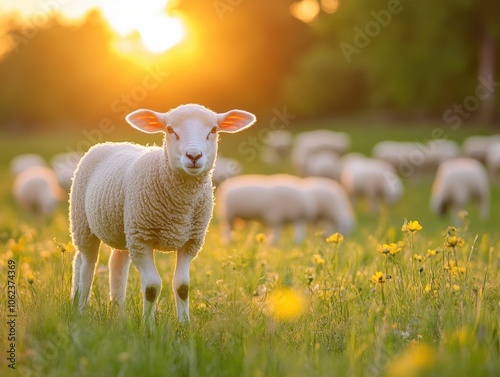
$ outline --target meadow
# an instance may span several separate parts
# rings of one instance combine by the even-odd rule
[[[137,271],[131,266],[127,293],[126,316],[121,316],[109,304],[107,264],[110,249],[102,245],[95,277],[90,305],[84,316],[75,317],[70,304],[71,262],[74,255],[68,232],[67,205],[63,204],[55,215],[45,219],[32,218],[17,208],[10,193],[9,159],[17,154],[33,151],[48,157],[80,142],[83,135],[43,134],[30,136],[3,136],[0,140],[0,206],[0,275],[2,291],[0,298],[0,376],[213,376],[278,377],[311,376],[500,376],[500,260],[500,184],[492,185],[492,203],[489,221],[479,221],[476,207],[471,206],[461,229],[450,228],[449,218],[436,218],[429,210],[430,179],[417,183],[406,183],[406,193],[398,205],[384,209],[378,218],[371,217],[363,203],[357,208],[358,224],[353,235],[331,237],[311,228],[303,245],[293,245],[291,229],[287,229],[279,243],[273,246],[266,237],[264,228],[256,223],[240,224],[230,245],[222,245],[217,218],[213,219],[204,247],[191,266],[191,323],[182,325],[177,322],[171,285],[175,261],[174,254],[156,254],[156,264],[163,278],[163,288],[157,310],[156,331],[150,334],[142,328],[140,283]],[[385,139],[423,141],[432,138],[433,126],[391,127],[344,123],[333,124],[325,120],[314,125],[347,131],[353,138],[353,150],[368,153],[376,142]],[[258,160],[242,158],[237,147],[248,140],[248,134],[222,135],[220,149],[226,157],[240,157],[247,172],[274,172]],[[15,370],[9,367],[9,287],[8,270],[15,270]],[[106,140],[135,140],[142,143],[161,143],[160,137],[122,132],[107,136]],[[492,132],[465,127],[447,131],[449,138],[461,142],[467,135]],[[422,229],[411,222],[402,230],[405,220],[418,222]],[[296,126],[297,132],[312,126],[305,124]]]

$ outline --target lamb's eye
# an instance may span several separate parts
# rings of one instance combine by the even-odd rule
[[[217,126],[214,126],[211,130],[209,134],[207,136],[207,140],[208,140],[211,134],[216,134],[217,132],[217,128],[218,130]]]
[[[173,129],[171,126],[167,126],[167,133],[172,134],[174,134],[175,135],[177,140],[179,140],[179,136],[178,135]]]

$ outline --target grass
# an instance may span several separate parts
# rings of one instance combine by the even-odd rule
[[[0,298],[0,351],[0,375],[7,376],[285,376],[497,376],[500,372],[500,265],[498,254],[500,239],[497,222],[500,217],[500,192],[497,186],[492,187],[492,215],[486,223],[478,220],[477,211],[471,207],[467,225],[457,231],[464,240],[463,246],[449,247],[446,241],[447,219],[435,218],[428,209],[430,181],[408,186],[403,201],[374,220],[362,207],[358,210],[358,228],[340,244],[329,243],[312,229],[304,245],[294,245],[290,228],[275,248],[260,234],[266,230],[256,223],[241,225],[231,246],[221,245],[219,224],[214,218],[204,248],[191,265],[191,322],[188,326],[177,323],[171,286],[175,254],[156,254],[156,262],[164,283],[157,310],[157,329],[152,335],[144,331],[140,320],[142,307],[138,272],[131,267],[127,296],[127,316],[121,317],[108,304],[107,264],[109,248],[102,246],[92,292],[91,304],[83,318],[73,316],[69,303],[72,252],[69,242],[66,205],[49,219],[33,219],[17,209],[10,195],[10,179],[5,179],[0,186],[2,213],[0,220],[0,241],[4,246],[0,259],[0,283],[4,290]],[[47,157],[61,150],[61,145],[76,145],[79,137],[59,135],[28,139],[4,138],[0,139],[0,173],[7,177],[7,163],[14,154],[30,150],[38,151]],[[7,272],[9,259],[16,262],[17,313],[16,324],[16,370],[7,368]],[[345,126],[358,139],[367,134],[373,135],[353,147],[366,153],[376,141],[394,137],[391,127],[378,129]],[[424,228],[412,235],[401,231],[404,217],[421,222]],[[423,140],[433,128],[404,129],[408,140]],[[377,251],[377,244],[398,243],[401,250],[393,257]],[[236,157],[234,146],[246,140],[244,134],[238,134],[234,145],[220,143],[223,154]],[[256,161],[244,161],[248,172],[269,170]],[[373,282],[375,272],[381,272],[384,283]],[[455,139],[462,140],[468,130],[460,130]],[[428,255],[428,249],[438,249],[437,255]]]

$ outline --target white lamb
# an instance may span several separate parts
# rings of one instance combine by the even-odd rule
[[[303,176],[305,175],[304,166],[309,155],[323,151],[330,151],[338,155],[343,155],[348,151],[351,142],[349,135],[341,132],[336,132],[328,130],[317,130],[311,131],[303,132],[296,136],[292,153],[292,163],[297,173]]]
[[[267,164],[273,166],[278,166],[283,163],[286,159],[288,155],[291,148],[293,137],[289,131],[281,130],[269,132],[269,136],[265,143],[265,147],[261,153],[261,160]]]
[[[82,156],[82,155],[76,152],[70,152],[68,153],[64,153],[58,154],[52,157],[51,161],[51,165],[57,177],[59,183],[62,189],[69,193],[71,186],[74,173]]]
[[[493,135],[491,136],[471,136],[465,139],[462,145],[463,150],[466,157],[473,158],[483,162],[485,162],[486,152],[492,144],[500,141],[500,135]]]
[[[238,218],[245,220],[259,220],[272,229],[272,239],[275,244],[278,240],[281,229],[285,224],[292,223],[296,228],[295,242],[300,243],[303,238],[307,221],[313,217],[314,203],[313,199],[304,195],[298,188],[302,179],[291,175],[278,174],[269,176],[261,175],[243,175],[231,178],[222,183],[217,192],[217,212],[223,231],[225,241],[229,242],[234,221]]]
[[[239,218],[245,220],[259,220],[272,229],[272,238],[274,243],[278,242],[281,229],[288,223],[294,224],[295,230],[295,242],[300,243],[304,240],[306,223],[326,223],[328,232],[332,230],[335,225],[340,232],[348,233],[352,230],[355,220],[349,201],[344,191],[338,183],[324,178],[310,178],[302,179],[291,175],[280,174],[271,176],[257,175],[245,175],[232,178],[224,182],[220,187],[217,194],[217,210],[226,241],[230,241],[230,234],[235,219]]]
[[[243,170],[242,166],[237,160],[223,157],[219,155],[217,156],[212,176],[212,180],[214,184],[217,188],[223,181],[227,179],[241,174]]]
[[[500,182],[500,141],[492,143],[488,149],[487,148],[485,159],[486,165],[490,174],[491,179],[496,182]]]
[[[181,105],[165,114],[143,109],[128,114],[126,119],[134,128],[147,133],[164,132],[164,142],[162,147],[146,147],[129,143],[103,143],[92,147],[81,160],[76,171],[70,195],[70,219],[71,233],[76,250],[73,267],[73,285],[71,295],[80,312],[87,304],[101,241],[113,248],[109,263],[111,300],[123,307],[130,259],[140,273],[143,298],[143,317],[148,324],[154,317],[154,307],[161,290],[162,281],[155,266],[153,250],[166,251],[177,251],[177,262],[173,280],[173,289],[176,302],[177,316],[180,321],[189,320],[188,294],[189,290],[189,266],[203,245],[207,228],[212,215],[213,197],[211,174],[216,157],[219,132],[239,132],[255,123],[255,115],[237,109],[219,115],[200,105]]]
[[[331,179],[335,180],[339,180],[340,176],[341,162],[339,156],[334,152],[327,150],[320,150],[314,153],[310,153],[305,159],[303,163],[302,170],[302,175],[306,177],[322,177]]]
[[[432,188],[431,203],[431,208],[436,214],[441,215],[451,211],[452,219],[458,226],[460,222],[459,211],[465,208],[469,201],[476,200],[479,205],[480,215],[483,220],[488,217],[489,209],[489,183],[487,174],[485,169],[479,161],[469,158],[460,158],[446,161],[440,165]]]
[[[56,175],[50,168],[43,166],[35,166],[23,170],[15,178],[13,186],[13,193],[16,200],[20,206],[35,215],[39,215],[44,216],[52,214],[56,209],[59,201],[63,199],[63,194],[59,186]]]
[[[345,235],[350,234],[354,229],[356,222],[356,218],[347,194],[344,189],[339,183],[327,178],[315,177],[303,178],[300,189],[312,198],[315,203],[315,210],[313,214],[312,222],[322,226],[327,234],[331,234],[336,230]]]
[[[393,204],[400,200],[404,191],[404,187],[393,166],[385,161],[360,156],[356,154],[347,155],[343,158],[340,182],[346,190],[352,201],[355,202],[361,197],[367,198],[371,212],[374,216],[378,214],[382,203]]]
[[[17,176],[19,174],[24,170],[31,167],[42,166],[46,166],[46,162],[45,162],[44,158],[37,154],[33,154],[22,154],[15,157],[11,160],[10,167],[11,173],[13,176]]]

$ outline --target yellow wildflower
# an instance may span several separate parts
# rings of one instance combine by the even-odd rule
[[[406,219],[401,229],[404,232],[408,232],[415,233],[421,230],[422,230],[423,227],[421,226],[417,220],[413,221],[406,221]]]
[[[383,273],[378,271],[371,277],[372,282],[377,283],[378,283],[382,284],[386,282],[386,278],[384,274]]]
[[[429,282],[427,285],[426,283],[425,290],[426,292],[430,292],[432,288],[431,284]]]
[[[392,256],[396,255],[400,250],[401,252],[401,247],[398,246],[398,244],[394,243],[387,244],[385,243],[383,244],[378,244],[377,247],[377,251],[380,253],[386,254],[390,254]]]
[[[255,238],[257,242],[262,243],[264,243],[265,242],[267,238],[265,234],[263,233],[258,233]]]
[[[306,297],[300,292],[290,288],[275,289],[268,297],[268,308],[270,313],[278,320],[291,320],[300,316],[305,309],[306,305]]]
[[[436,254],[436,249],[428,249],[427,251],[427,255],[430,256],[435,256]]]
[[[318,265],[323,265],[325,264],[325,260],[323,259],[321,255],[317,254],[314,254],[312,257],[313,262],[317,264]]]
[[[456,284],[455,283],[452,287],[454,291],[460,291],[460,286]]]
[[[465,274],[466,270],[464,267],[459,267],[458,270],[460,273]]]
[[[326,240],[327,243],[333,243],[338,244],[342,243],[344,239],[343,235],[337,232],[328,237]]]
[[[422,257],[422,256],[418,254],[414,254],[413,257],[414,260],[421,262],[423,258]]]

